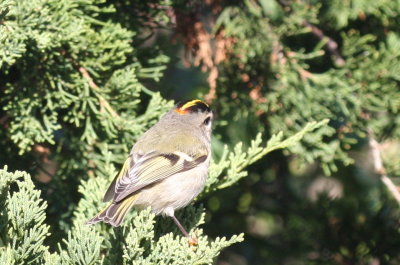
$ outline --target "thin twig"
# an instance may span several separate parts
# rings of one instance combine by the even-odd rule
[[[99,88],[95,83],[88,72],[84,67],[80,66],[79,67],[78,69],[79,71],[82,75],[88,82],[89,86],[97,91],[99,90]]]
[[[382,175],[381,177],[382,181],[386,186],[398,203],[400,204],[400,193],[397,187],[387,175]]]
[[[39,163],[35,166],[37,166],[39,170],[46,174],[46,175],[52,179],[54,176],[53,174],[52,174],[41,165]]]
[[[333,55],[335,64],[338,66],[343,66],[345,63],[345,61],[341,55],[338,50],[338,44],[331,38],[325,35],[322,30],[317,27],[309,22],[307,21],[303,21],[303,25],[310,29],[312,33],[322,41],[326,41],[325,48]]]
[[[82,75],[88,82],[89,86],[95,91],[95,93],[99,100],[100,104],[100,106],[105,108],[113,115],[111,116],[117,117],[119,116],[117,112],[113,109],[107,100],[98,93],[100,89],[99,88],[93,80],[88,72],[84,67],[80,66],[79,66],[78,70]]]
[[[113,109],[109,103],[100,93],[100,89],[95,82],[94,82],[86,68],[82,67],[71,55],[70,56],[66,50],[61,50],[60,53],[71,61],[74,68],[77,69],[88,82],[89,85],[92,89],[94,93],[97,97],[101,108],[105,108],[111,115],[115,117],[119,117],[119,114]]]
[[[400,193],[397,187],[387,175],[383,163],[381,156],[380,145],[374,138],[370,136],[369,145],[371,149],[372,153],[373,162],[373,166],[376,174],[380,175],[382,181],[386,186],[389,191],[399,204],[400,204]]]
[[[308,21],[304,20],[302,24],[306,27],[310,29],[312,33],[322,41],[326,41],[326,42],[325,46],[327,51],[334,57],[334,63],[338,66],[343,66],[345,63],[345,61],[338,50],[338,46],[337,42],[333,39],[325,35],[323,31],[319,28]],[[283,8],[287,11],[292,11],[292,10],[289,4],[286,0],[278,0],[278,2],[281,6]]]

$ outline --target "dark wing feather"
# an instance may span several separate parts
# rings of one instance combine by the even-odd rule
[[[121,201],[129,195],[151,184],[155,183],[173,175],[182,172],[189,170],[195,167],[206,160],[207,154],[201,156],[195,159],[191,157],[184,158],[176,154],[154,154],[149,157],[144,157],[140,160],[131,168],[127,174],[116,180],[114,201]]]
[[[117,180],[122,178],[125,174],[126,175],[129,169],[133,164],[133,160],[131,154],[125,161],[123,166],[119,172],[115,177],[113,181],[107,190],[104,196],[103,201],[104,202],[110,201],[115,195],[116,190],[115,189]]]
[[[107,202],[111,200],[115,194],[115,188],[116,182],[118,175],[119,174],[117,174],[109,187],[106,192],[103,198],[103,202]]]
[[[192,169],[205,161],[208,155],[208,149],[205,143],[198,138],[193,136],[189,131],[184,133],[185,137],[182,137],[182,130],[180,134],[165,135],[164,128],[155,126],[146,132],[133,148],[131,154],[125,162],[121,170],[109,188],[104,197],[105,201],[112,198],[114,202],[119,202],[131,194],[147,186],[162,180],[177,173],[186,171]],[[148,147],[152,146],[158,147],[156,149]],[[174,153],[169,151],[174,149]],[[151,134],[149,132],[153,130]]]

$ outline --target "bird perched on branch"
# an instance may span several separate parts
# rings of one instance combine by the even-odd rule
[[[189,100],[178,104],[167,113],[152,127],[141,136],[132,149],[122,168],[113,181],[106,192],[103,201],[106,202],[112,200],[110,204],[98,214],[87,222],[87,224],[94,224],[100,221],[116,226],[120,225],[127,213],[132,207],[139,208],[145,208],[150,206],[154,213],[171,217],[182,232],[189,240],[189,244],[196,245],[198,240],[191,237],[174,215],[175,210],[186,206],[203,190],[206,180],[211,154],[211,126],[213,118],[213,114],[208,105],[200,100]]]

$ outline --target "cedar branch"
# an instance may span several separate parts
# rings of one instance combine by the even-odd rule
[[[87,69],[82,66],[65,50],[61,50],[60,53],[62,55],[66,58],[70,60],[74,68],[78,70],[84,78],[86,80],[87,80],[89,85],[96,96],[98,98],[101,109],[106,109],[111,115],[115,117],[119,117],[119,114],[113,109],[109,103],[100,93],[100,89],[96,83],[95,83],[87,70]]]
[[[316,26],[305,20],[304,22],[303,20],[303,25],[311,30],[312,33],[321,40],[326,42],[325,46],[327,50],[331,53],[334,58],[334,61],[337,66],[343,66],[345,63],[345,61],[341,55],[338,50],[338,44],[331,38],[325,35],[323,31]]]
[[[96,83],[93,80],[88,72],[84,67],[80,66],[79,66],[78,70],[82,75],[88,82],[89,85],[94,91],[99,100],[100,104],[101,107],[106,109],[110,112],[112,116],[117,117],[119,116],[117,112],[113,109],[107,100],[99,94],[99,90],[100,90]]]
[[[325,47],[328,52],[334,57],[334,63],[338,66],[343,66],[345,63],[345,61],[338,50],[338,46],[337,42],[333,39],[325,35],[323,31],[319,28],[308,21],[304,20],[302,23],[302,25],[310,29],[313,35],[314,35],[323,41],[326,41]],[[289,5],[289,3],[285,0],[278,0],[278,2],[285,11],[292,11],[292,9]]]

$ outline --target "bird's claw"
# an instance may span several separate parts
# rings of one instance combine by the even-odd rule
[[[188,240],[189,245],[192,247],[193,246],[197,246],[198,245],[198,241],[197,238],[189,237]]]

